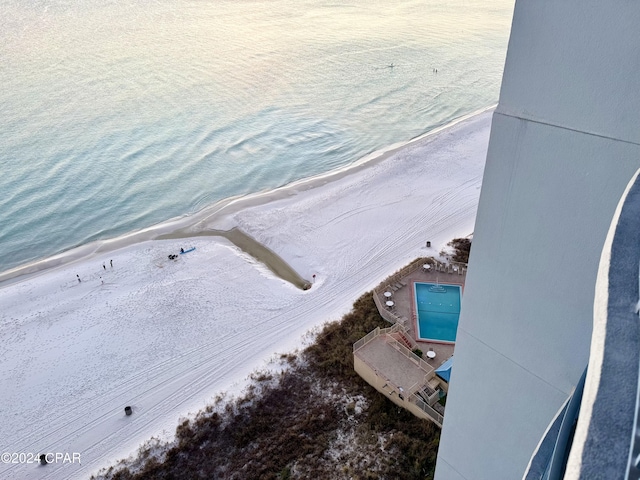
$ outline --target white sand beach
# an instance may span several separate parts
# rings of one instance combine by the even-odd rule
[[[436,254],[452,238],[473,233],[493,110],[489,110],[415,141],[384,156],[346,172],[292,185],[270,194],[239,200],[219,212],[174,222],[180,227],[198,220],[192,229],[226,229],[237,226],[279,255],[303,277],[316,282],[305,292],[276,276],[262,264],[221,237],[200,236],[186,239],[145,240],[143,235],[68,254],[69,262],[0,284],[0,402],[3,414],[0,430],[1,452],[39,453],[43,452],[80,453],[81,464],[0,463],[0,478],[54,479],[85,478],[135,452],[140,444],[153,435],[171,436],[181,417],[197,411],[223,391],[241,389],[249,372],[263,367],[276,355],[299,347],[306,331],[346,314],[356,298],[417,256]],[[197,249],[170,261],[167,255],[192,246]],[[132,405],[134,415],[124,416],[124,406]]]

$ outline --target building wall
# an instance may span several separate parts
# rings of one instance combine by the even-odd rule
[[[593,296],[600,253],[615,207],[630,177],[640,165],[640,56],[636,53],[640,43],[640,5],[636,2],[602,2],[579,0],[517,0],[499,104],[495,111],[457,339],[455,356],[435,480],[521,479],[530,457],[550,421],[574,387],[588,361],[593,313]]]

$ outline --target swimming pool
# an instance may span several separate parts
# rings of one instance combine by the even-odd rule
[[[418,339],[423,340],[431,340],[441,342],[455,342],[460,310],[461,288],[457,285],[422,283],[415,283],[415,295],[418,329]]]

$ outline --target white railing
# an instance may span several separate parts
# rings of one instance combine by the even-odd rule
[[[439,390],[435,390],[435,392],[431,395],[429,395],[427,401],[428,405],[432,406],[438,399],[439,401]]]
[[[429,416],[438,426],[442,427],[443,420],[443,416],[425,402],[418,396],[414,393],[409,395],[409,401],[414,404]]]
[[[410,350],[395,339],[390,336],[388,343],[394,348],[398,351],[416,364],[421,369],[426,372],[426,375],[430,375],[433,371],[433,367],[426,362]]]
[[[401,323],[405,328],[409,328],[409,319],[404,319],[386,308],[386,298],[383,297],[383,292],[388,290],[390,286],[403,282],[403,278],[418,270],[422,269],[424,264],[428,263],[432,265],[433,271],[463,275],[467,272],[467,264],[460,262],[449,262],[447,263],[441,262],[431,257],[423,257],[415,260],[411,263],[383,281],[373,290],[373,298],[380,315],[387,321],[392,324]]]
[[[390,327],[384,328],[377,327],[362,338],[353,344],[353,349],[354,353],[361,348],[378,336],[401,331],[406,334],[403,328],[400,324],[396,324]]]
[[[362,347],[379,335],[380,328],[378,326],[377,328],[370,332],[366,335],[356,342],[354,343],[353,350],[354,352]]]
[[[434,271],[438,271],[446,273],[450,273],[462,275],[466,274],[467,268],[467,264],[462,262],[457,262],[451,261],[447,263],[440,262],[434,259],[433,262],[433,267]]]
[[[431,264],[434,271],[438,271],[450,273],[457,273],[461,275],[467,272],[468,264],[461,262],[450,261],[448,262],[441,262],[431,257],[422,257],[415,260],[408,265],[397,272],[380,283],[380,285],[374,289],[374,293],[379,296],[382,291],[386,290],[388,285],[393,285],[400,282],[403,278],[416,271],[422,269],[424,264]]]
[[[379,295],[381,291],[386,290],[388,285],[392,285],[401,281],[405,277],[417,270],[421,268],[426,263],[438,262],[430,257],[422,257],[415,260],[408,265],[392,275],[383,281],[379,286],[374,289],[375,294]]]
[[[424,379],[421,381],[414,384],[409,388],[409,392],[411,393],[415,393],[418,391],[423,389],[428,383],[434,375],[433,372],[428,372],[430,373],[425,374]]]
[[[378,327],[353,344],[353,354],[379,336],[399,332],[403,334],[409,341],[414,339],[407,333],[410,326],[410,320],[399,316],[388,309],[385,304],[386,298],[381,294],[392,285],[402,283],[403,279],[417,270],[422,269],[424,264],[428,263],[432,265],[432,271],[438,271],[463,275],[467,269],[467,265],[459,262],[444,263],[431,258],[418,258],[413,262],[385,280],[373,290],[373,296],[374,302],[381,316],[387,321],[393,325],[387,328]],[[427,402],[417,395],[418,391],[424,388],[434,376],[434,368],[393,337],[389,337],[387,341],[389,345],[412,361],[419,368],[425,372],[423,381],[417,382],[405,393],[407,401],[415,405],[440,427],[442,427],[443,415],[437,412],[430,404],[434,404],[438,400],[439,394],[437,388],[434,393],[428,396]],[[401,389],[390,380],[380,373],[377,369],[360,358],[363,364],[374,372],[377,380],[384,384],[375,386],[381,390],[390,389],[384,393],[391,395],[396,394],[400,395]]]
[[[374,290],[373,296],[374,302],[381,316],[387,321],[392,324],[399,323],[403,323],[398,316],[393,313],[384,306],[377,293]]]

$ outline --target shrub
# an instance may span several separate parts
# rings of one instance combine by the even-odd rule
[[[446,245],[453,247],[454,251],[452,256],[452,260],[456,262],[468,263],[469,259],[470,252],[471,246],[471,240],[467,238],[455,238]]]
[[[319,478],[353,478],[353,471],[365,469],[359,478],[383,478],[416,479],[433,478],[440,431],[430,422],[418,419],[375,390],[357,375],[353,367],[353,344],[376,327],[388,325],[377,310],[370,291],[355,301],[353,310],[339,322],[327,324],[318,335],[316,341],[297,356],[282,356],[289,364],[288,368],[273,377],[267,372],[256,372],[252,377],[255,387],[247,389],[244,397],[224,403],[222,397],[190,420],[182,420],[177,429],[175,442],[164,446],[166,452],[162,461],[152,455],[134,460],[133,464],[141,466],[132,473],[131,464],[121,466],[98,475],[100,479],[137,480],[158,479],[189,480],[199,478],[252,479]],[[335,458],[336,442],[346,434],[352,449]],[[356,409],[355,397],[362,409]],[[381,446],[387,453],[380,456]]]

